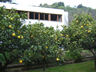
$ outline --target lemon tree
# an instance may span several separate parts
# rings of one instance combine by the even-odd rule
[[[22,27],[22,22],[20,20],[21,16],[23,21],[23,17],[25,17],[25,14],[24,16],[17,13],[16,12],[15,10],[7,10],[3,7],[0,7],[0,55],[1,53],[3,57],[4,55],[3,59],[0,58],[1,59],[0,62],[1,63],[0,67],[1,69],[2,65],[5,66],[11,62],[13,62],[18,55],[13,54],[15,55],[11,54],[16,51],[19,52],[21,48],[22,48],[21,43],[24,37],[23,36],[22,28],[21,25]],[[17,32],[20,31],[22,32]]]
[[[55,31],[53,27],[44,27],[44,26],[41,22],[41,24],[36,23],[38,24],[27,25],[26,28],[27,28],[25,32],[24,31],[25,37],[26,38],[24,38],[27,44],[27,48],[29,48],[25,50],[24,53],[23,58],[25,63],[30,64],[43,64],[44,68],[46,63],[47,64],[50,62],[56,62],[56,60],[58,61],[60,60],[58,54],[59,45],[58,44],[60,43],[60,39],[58,38],[60,38],[60,34],[59,33],[58,35],[59,31]]]
[[[79,24],[82,25],[79,27],[80,29],[78,30],[79,31],[79,34],[81,36],[80,39],[78,39],[79,43],[82,46],[83,49],[88,49],[93,55],[94,56],[94,60],[95,60],[95,69],[96,69],[96,37],[95,36],[96,36],[96,32],[95,31],[96,31],[96,20],[94,20],[90,15],[83,15],[84,16],[80,15],[81,19],[79,19],[79,16],[77,16],[78,21],[79,20]],[[80,21],[80,20],[82,20]],[[82,26],[82,27],[81,27]],[[81,31],[81,32],[80,32]]]
[[[91,51],[94,57],[94,59],[96,60],[96,21],[89,15],[87,14],[79,14],[81,15],[76,15],[74,19],[69,27],[65,27],[62,32],[62,33],[66,35],[67,33],[68,37],[65,36],[64,38],[65,42],[67,39],[67,42],[63,43],[62,43],[65,47],[65,48],[69,49],[70,52],[72,56],[79,58],[80,58],[80,54],[82,50],[82,49],[86,49],[90,51],[90,53]],[[95,60],[95,66],[96,64],[96,62]]]

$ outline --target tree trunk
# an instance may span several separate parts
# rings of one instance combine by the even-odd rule
[[[2,63],[0,61],[0,71],[2,72]]]
[[[7,67],[7,58],[5,54],[6,53],[2,53],[6,61],[5,65],[2,67],[2,72],[7,72],[5,71]]]
[[[46,67],[46,62],[44,57],[43,62],[43,71],[45,71]]]
[[[94,63],[95,69],[96,71],[96,55],[94,58]]]
[[[96,48],[92,48],[92,45],[89,49],[90,52],[91,50],[92,55],[93,53],[94,60],[95,72],[96,70],[96,51],[94,49]],[[90,49],[90,48],[91,48],[92,49]]]

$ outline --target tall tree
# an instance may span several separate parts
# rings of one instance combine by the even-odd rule
[[[90,15],[83,13],[85,14],[82,14],[76,15],[69,27],[65,27],[62,31],[62,34],[66,36],[64,36],[64,41],[67,41],[64,43],[63,41],[62,43],[64,47],[64,48],[69,49],[72,53],[73,51],[73,55],[74,53],[76,57],[78,54],[78,50],[82,49],[86,50],[85,49],[90,51],[93,55],[94,59],[95,71],[96,69],[96,20],[94,20]],[[76,50],[76,54],[75,52]]]

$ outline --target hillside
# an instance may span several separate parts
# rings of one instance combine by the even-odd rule
[[[69,22],[71,22],[75,14],[87,13],[91,15],[92,15],[93,18],[96,19],[96,13],[95,15],[96,11],[96,10],[88,7],[86,7],[81,4],[80,3],[77,7],[73,7],[75,8],[69,6],[65,6],[63,2],[58,2],[54,3],[52,5],[44,4],[40,4],[40,8],[41,7],[51,8],[62,9],[69,12]]]

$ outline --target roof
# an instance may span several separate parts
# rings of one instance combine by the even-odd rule
[[[6,9],[13,9],[11,8],[18,10],[24,11],[37,12],[45,13],[58,14],[63,14],[64,12],[65,11],[60,9],[46,8],[42,7],[28,6],[16,4],[2,3],[0,3],[0,6],[5,6]]]

